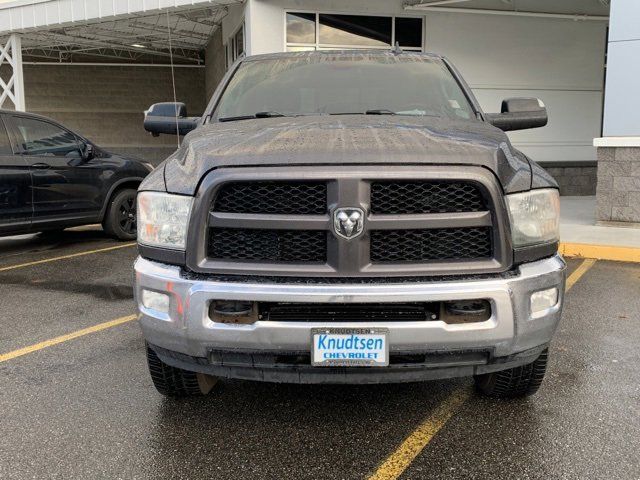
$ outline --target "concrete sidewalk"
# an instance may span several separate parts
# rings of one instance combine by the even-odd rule
[[[567,256],[577,256],[612,260],[633,261],[640,261],[640,229],[637,225],[623,226],[613,226],[597,225],[595,216],[596,206],[596,196],[566,196],[561,198],[561,219],[560,223],[561,253]]]

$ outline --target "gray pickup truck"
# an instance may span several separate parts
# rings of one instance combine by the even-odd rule
[[[219,377],[276,382],[315,383],[361,383],[408,382],[473,375],[478,391],[501,398],[536,393],[544,377],[550,341],[561,317],[566,266],[557,252],[559,207],[557,184],[544,170],[512,146],[504,131],[545,126],[548,112],[539,99],[514,98],[503,101],[501,114],[485,114],[452,63],[437,55],[396,51],[338,51],[271,54],[240,59],[223,79],[202,117],[188,117],[184,103],[154,104],[145,114],[145,128],[153,134],[187,134],[180,148],[145,179],[138,191],[138,258],[135,264],[137,301],[151,376],[158,391],[170,397],[207,394]]]

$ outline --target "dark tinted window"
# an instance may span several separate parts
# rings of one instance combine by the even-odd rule
[[[24,117],[13,117],[13,121],[16,126],[19,146],[24,153],[31,155],[56,156],[67,157],[72,158],[81,156],[79,146],[74,135],[70,132],[45,121]]]
[[[311,13],[287,13],[287,43],[315,43],[315,19],[316,15]]]
[[[368,46],[386,46],[391,44],[392,36],[392,19],[388,17],[343,15],[339,15],[319,14],[319,43],[329,45]]]
[[[8,134],[6,129],[2,121],[0,119],[0,155],[10,155],[13,153],[12,150]]]
[[[400,115],[431,116],[468,119],[474,118],[474,114],[464,94],[446,66],[440,59],[418,54],[404,54],[400,55],[367,53],[335,54],[329,52],[302,56],[281,57],[276,59],[255,60],[242,63],[228,84],[215,112],[216,118],[224,118],[253,115],[259,112],[277,112],[281,114],[362,114],[369,110],[389,110]]]
[[[235,37],[236,47],[237,57],[240,57],[244,52],[244,35],[243,28],[240,28]]]
[[[395,32],[396,42],[398,42],[401,47],[409,47],[422,48],[422,18],[409,18],[397,17],[395,20]]]

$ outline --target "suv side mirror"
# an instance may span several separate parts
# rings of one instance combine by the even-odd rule
[[[145,111],[144,126],[145,130],[149,132],[155,137],[161,134],[185,135],[197,127],[200,117],[188,117],[185,103],[175,102],[163,102],[151,105],[147,111]]]
[[[85,143],[83,151],[84,150],[82,153],[83,159],[85,161],[89,161],[95,158],[95,149],[93,145],[89,143]]]
[[[509,131],[536,128],[545,126],[548,122],[548,116],[546,108],[543,102],[537,98],[511,98],[503,100],[502,104],[501,113],[491,114],[486,114],[487,121],[498,128],[504,131]]]

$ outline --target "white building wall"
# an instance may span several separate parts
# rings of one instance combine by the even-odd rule
[[[635,137],[634,146],[640,137],[640,93],[639,89],[640,67],[640,0],[615,0],[611,6],[611,23],[609,41],[606,100],[605,105],[604,136],[609,137],[626,136]]]
[[[587,161],[596,159],[596,152],[592,145],[593,138],[600,136],[601,129],[604,68],[604,53],[606,42],[606,22],[589,22],[547,18],[511,17],[457,13],[429,12],[425,14],[425,50],[446,55],[454,62],[474,91],[485,112],[499,111],[502,98],[518,96],[540,97],[549,108],[550,124],[542,129],[509,133],[513,143],[537,161]],[[400,0],[324,0],[247,0],[248,54],[256,54],[283,51],[285,47],[284,10],[320,11],[324,12],[420,16],[420,12],[406,12]]]
[[[501,99],[509,97],[528,96],[541,98],[548,107],[549,123],[546,128],[509,133],[512,142],[537,161],[583,161],[597,159],[592,139],[600,136],[606,38],[606,22],[579,22],[561,19],[446,13],[429,13],[426,21],[427,49],[447,56],[454,62],[470,85],[485,111],[499,111]]]

